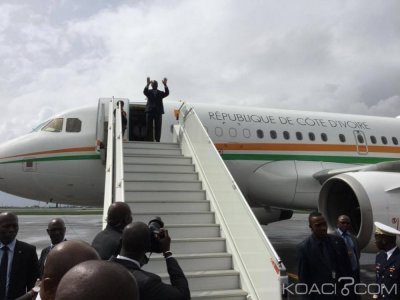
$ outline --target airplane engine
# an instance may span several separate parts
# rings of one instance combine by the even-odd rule
[[[357,237],[361,248],[368,252],[374,252],[377,250],[374,242],[374,222],[378,221],[393,227],[399,229],[400,207],[400,174],[393,172],[368,172],[363,172],[345,173],[329,178],[323,185],[319,195],[318,205],[319,209],[327,219],[328,227],[328,231],[333,231],[336,227],[336,223],[337,217],[343,214],[347,215],[352,219],[353,232]]]

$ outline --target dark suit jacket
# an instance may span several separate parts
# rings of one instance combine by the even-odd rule
[[[144,95],[148,98],[145,110],[145,112],[157,114],[164,114],[163,99],[169,95],[169,91],[168,87],[165,87],[165,92],[163,92],[159,90],[153,91],[155,90],[149,90],[147,86],[144,89]]]
[[[40,255],[39,262],[39,276],[41,279],[43,274],[44,268],[44,264],[46,260],[47,256],[49,253],[51,249],[51,245],[42,250]]]
[[[346,246],[342,238],[334,235],[327,235],[327,241],[331,246],[332,254],[332,258],[335,262],[336,270],[332,270],[329,264],[325,260],[320,248],[318,240],[312,235],[298,245],[298,270],[299,282],[307,285],[309,290],[314,283],[319,288],[325,283],[336,284],[336,280],[341,277],[349,277],[352,273]],[[331,297],[321,297],[316,294],[313,294],[302,297],[306,299],[327,299]],[[332,278],[332,271],[335,271],[336,275],[336,279]]]
[[[92,242],[92,245],[100,255],[101,259],[105,260],[109,260],[111,256],[115,256],[119,254],[121,247],[121,238],[122,232],[116,229],[109,225],[107,225],[105,229],[97,234]]]
[[[167,267],[171,283],[171,285],[163,283],[161,279],[158,275],[142,270],[134,263],[130,261],[113,257],[109,260],[120,264],[126,268],[132,273],[136,280],[139,288],[141,300],[190,300],[190,292],[187,279],[175,258],[171,257],[166,259]]]
[[[378,299],[400,299],[400,252],[399,248],[397,248],[390,257],[388,261],[386,260],[387,254],[383,251],[379,252],[376,257],[376,282],[380,285],[385,285],[386,289],[380,289],[381,294],[379,294]],[[388,291],[392,291],[392,293],[388,294]],[[394,293],[397,292],[397,294]]]
[[[36,247],[27,243],[17,240],[15,246],[13,259],[11,268],[9,285],[8,294],[8,299],[14,299],[19,297],[25,294],[28,290],[32,289],[39,275],[38,264],[38,260],[36,252]]]
[[[359,245],[357,240],[355,236],[349,232],[347,232],[351,239],[354,245],[355,251],[355,253],[358,263],[360,258],[361,253]],[[342,238],[343,240],[343,238],[338,230],[335,230],[334,234]]]
[[[354,245],[355,245],[355,250],[356,250],[355,252],[357,259],[360,259],[361,252],[360,249],[358,242],[356,238],[352,233],[348,232],[348,234],[352,240]],[[334,233],[336,235],[342,238],[343,238],[338,230],[335,230]]]

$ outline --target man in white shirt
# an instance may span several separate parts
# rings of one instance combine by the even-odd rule
[[[400,235],[400,231],[387,225],[378,222],[374,222],[376,229],[375,234],[376,246],[380,251],[376,257],[376,281],[380,288],[374,296],[375,299],[400,299],[400,250],[396,244],[396,236]]]

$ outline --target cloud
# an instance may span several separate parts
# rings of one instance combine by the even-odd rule
[[[2,96],[2,122],[0,126],[0,138],[5,140],[29,131],[40,118],[48,118],[50,113],[81,105],[96,104],[99,97],[116,96],[127,97],[136,101],[144,99],[142,92],[147,75],[160,80],[165,76],[169,78],[171,94],[168,100],[247,105],[284,108],[393,116],[400,114],[397,100],[400,94],[400,62],[398,56],[400,49],[400,20],[397,16],[400,6],[397,0],[385,1],[385,5],[358,0],[324,3],[315,0],[289,1],[265,1],[239,2],[231,0],[217,1],[113,1],[113,6],[107,1],[52,1],[48,3],[38,0],[26,1],[5,1],[0,6],[0,92]]]

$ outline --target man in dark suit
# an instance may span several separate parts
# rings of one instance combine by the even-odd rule
[[[350,232],[351,226],[351,222],[350,218],[346,215],[340,215],[337,220],[337,229],[335,230],[335,234],[343,239],[345,242],[351,265],[353,276],[355,283],[360,283],[360,267],[359,263],[360,255],[360,249],[356,237]]]
[[[19,228],[17,215],[9,212],[4,212],[0,214],[0,299],[14,299],[25,294],[29,290],[33,287],[39,275],[38,266],[38,260],[35,246],[29,244],[18,240],[16,238]]]
[[[47,232],[50,238],[51,242],[51,244],[47,247],[42,250],[40,255],[39,264],[39,270],[40,278],[42,277],[44,268],[44,264],[49,253],[51,249],[53,249],[56,245],[65,240],[65,235],[66,229],[64,221],[60,218],[53,218],[48,224]]]
[[[132,218],[131,211],[129,205],[123,202],[115,202],[110,205],[108,210],[107,217],[107,225],[105,229],[97,234],[92,242],[92,245],[100,255],[101,259],[108,260],[112,256],[118,255],[120,251],[121,247],[121,237],[124,227],[128,224],[132,222]]]
[[[374,222],[376,229],[375,234],[376,246],[380,251],[376,257],[376,282],[380,287],[374,296],[375,299],[400,299],[400,251],[396,244],[396,235],[400,235],[400,231],[379,222]]]
[[[160,248],[165,258],[170,279],[171,285],[163,283],[161,279],[158,275],[142,270],[141,267],[148,262],[148,258],[146,257],[145,253],[150,251],[151,247],[151,231],[145,223],[139,222],[128,224],[123,232],[122,239],[122,247],[121,254],[116,257],[112,257],[111,261],[118,263],[127,268],[132,273],[136,280],[139,288],[140,296],[140,300],[190,300],[190,294],[188,282],[176,259],[172,255],[170,251],[170,244],[171,240],[167,230],[161,229],[158,238]]]
[[[153,123],[154,125],[155,138],[156,142],[160,142],[162,122],[162,114],[164,114],[163,99],[169,95],[169,90],[167,86],[167,78],[164,78],[162,82],[164,86],[165,92],[158,90],[158,84],[156,80],[151,81],[149,76],[147,79],[147,84],[144,90],[144,94],[147,98],[147,102],[145,110],[146,114],[147,138],[148,141],[153,141]],[[152,87],[152,90],[149,90],[150,83]]]
[[[305,299],[336,299],[341,298],[340,292],[341,292],[340,278],[351,276],[351,271],[349,258],[347,252],[346,246],[342,239],[334,235],[327,234],[327,224],[325,219],[320,212],[312,212],[309,216],[309,226],[312,232],[311,236],[298,245],[298,272],[299,282],[304,285],[304,291],[302,290]]]

